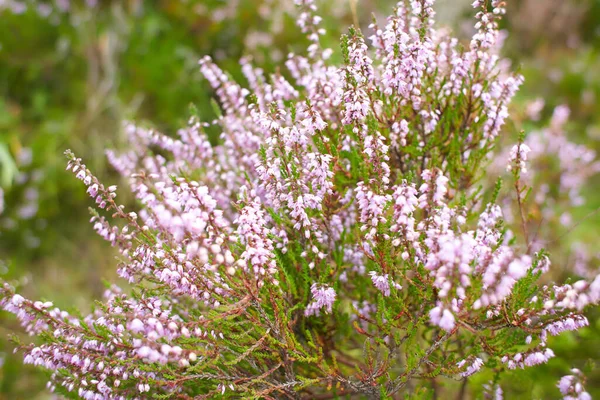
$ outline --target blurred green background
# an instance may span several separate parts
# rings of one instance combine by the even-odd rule
[[[278,68],[288,52],[302,49],[307,42],[296,27],[292,0],[210,0],[34,1],[0,0],[0,187],[5,196],[0,217],[0,276],[16,284],[27,296],[53,300],[58,307],[88,309],[104,288],[103,281],[115,278],[116,254],[91,229],[87,207],[92,205],[80,183],[65,171],[64,149],[71,148],[106,183],[122,183],[107,164],[103,151],[124,146],[121,128],[122,120],[132,120],[173,135],[187,122],[192,103],[203,118],[212,119],[211,91],[196,67],[199,57],[208,54],[237,79],[242,80],[238,60],[247,55],[268,72]],[[567,104],[572,111],[568,129],[571,140],[600,151],[600,0],[510,0],[504,27],[508,33],[504,54],[527,79],[513,106],[516,114],[534,99],[542,98],[546,104],[538,126],[544,125],[556,105]],[[591,327],[576,334],[564,334],[551,344],[560,358],[543,367],[513,374],[504,384],[507,398],[559,398],[556,382],[574,365],[588,373],[588,391],[600,398],[600,372],[593,368],[593,360],[600,360],[600,317],[590,315]],[[14,354],[7,335],[19,330],[14,320],[0,313],[0,399],[50,399],[45,389],[44,373],[22,365],[20,354]],[[326,30],[325,45],[337,50],[340,35],[357,19],[366,33],[373,13],[381,19],[394,7],[392,0],[331,0],[318,2]],[[440,24],[451,26],[458,34],[467,37],[474,24],[469,0],[439,0],[436,5]],[[567,242],[584,241],[594,252],[600,218],[592,214],[569,236]],[[599,180],[594,176],[584,194],[588,203],[573,213],[576,221],[600,206]],[[513,144],[519,129],[534,128],[535,124],[523,125],[518,120],[505,129]],[[475,397],[487,377],[481,376],[470,385]]]

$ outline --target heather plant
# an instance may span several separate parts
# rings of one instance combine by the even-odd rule
[[[575,255],[568,272],[582,277],[593,278],[595,274],[595,268],[583,244],[573,247],[568,245],[561,249],[559,243],[583,221],[575,219],[572,213],[586,205],[584,194],[585,188],[591,186],[591,180],[600,170],[600,164],[596,159],[596,152],[588,145],[574,142],[568,135],[566,127],[569,120],[570,110],[565,104],[555,107],[547,124],[540,129],[532,129],[518,146],[506,149],[496,155],[490,169],[500,175],[505,168],[511,174],[512,165],[506,168],[507,160],[516,158],[516,151],[520,152],[521,165],[520,184],[527,192],[527,200],[520,205],[515,203],[508,192],[497,201],[502,204],[505,220],[512,226],[521,226],[521,232],[528,237],[527,244],[534,253],[551,247],[554,253],[572,251]],[[528,105],[525,112],[529,121],[538,121],[544,106],[543,100],[537,99]],[[522,211],[527,217],[522,221],[520,215]],[[597,211],[593,211],[588,215],[593,215]]]
[[[27,363],[50,370],[49,389],[70,398],[98,399],[155,398],[330,398],[355,395],[364,398],[431,398],[443,390],[464,396],[472,375],[486,371],[492,378],[483,388],[485,398],[502,398],[501,378],[512,370],[536,367],[556,356],[548,345],[550,337],[589,325],[584,312],[600,300],[600,276],[564,283],[548,283],[551,254],[533,242],[528,233],[527,198],[532,149],[523,136],[512,146],[505,164],[511,175],[489,187],[484,179],[511,103],[522,81],[500,58],[498,23],[505,10],[504,1],[475,0],[476,32],[466,45],[434,26],[433,0],[400,1],[385,23],[373,22],[368,41],[356,27],[341,39],[341,66],[319,40],[324,33],[313,0],[298,0],[298,25],[311,42],[304,54],[290,54],[283,68],[270,75],[242,59],[247,88],[237,83],[207,56],[200,61],[200,70],[216,93],[218,116],[210,122],[193,115],[176,139],[128,122],[125,129],[131,145],[124,151],[107,151],[109,162],[127,179],[140,207],[130,210],[117,199],[117,186],[104,186],[79,157],[67,150],[68,166],[96,203],[91,220],[94,230],[121,252],[118,274],[127,282],[123,289],[111,284],[95,309],[86,317],[60,310],[50,302],[27,300],[6,283],[0,293],[2,308],[15,314],[29,333],[40,338],[36,343],[19,343]],[[589,398],[580,369],[573,369],[570,375],[556,378],[556,392],[567,398]],[[498,200],[511,195],[519,223],[506,222]],[[219,131],[218,141],[210,132]]]
[[[31,298],[50,297],[58,304],[67,304],[86,310],[103,292],[102,279],[113,279],[116,273],[112,265],[116,251],[109,248],[87,225],[87,196],[76,179],[65,179],[63,151],[68,147],[78,154],[102,181],[120,181],[108,164],[101,148],[119,148],[124,142],[120,123],[125,117],[173,136],[186,121],[189,104],[193,102],[202,117],[209,120],[215,117],[210,100],[213,94],[196,66],[200,55],[209,54],[236,79],[243,77],[238,61],[242,55],[251,56],[254,64],[272,72],[290,48],[302,50],[306,40],[294,24],[293,3],[280,0],[207,1],[203,0],[121,1],[0,0],[0,184],[5,211],[0,214],[0,276],[21,288],[21,293]],[[22,364],[20,355],[13,353],[5,333],[15,331],[19,324],[6,313],[0,312],[0,398],[35,398],[45,396],[43,372]],[[339,0],[324,5],[324,24],[333,27],[322,40],[338,44],[340,33],[353,20],[350,7],[340,7]],[[367,25],[371,15],[367,11],[358,21]],[[124,194],[119,200],[129,207],[131,198]],[[261,55],[266,47],[273,56]],[[366,10],[365,1],[361,1],[361,13]],[[329,10],[334,8],[342,12],[333,15]],[[385,1],[377,1],[377,8],[389,1]],[[331,24],[339,18],[344,22]]]

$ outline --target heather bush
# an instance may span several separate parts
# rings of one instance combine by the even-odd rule
[[[521,136],[504,158],[495,151],[512,99],[522,81],[497,54],[501,44],[497,25],[505,10],[504,1],[475,0],[476,31],[467,44],[434,27],[433,0],[400,1],[387,21],[373,22],[368,40],[356,27],[341,39],[341,58],[321,44],[321,19],[312,0],[298,0],[298,26],[311,43],[303,54],[289,54],[284,67],[269,75],[246,59],[240,62],[248,87],[241,86],[206,56],[199,68],[217,95],[217,118],[209,122],[194,114],[176,139],[128,122],[125,128],[130,144],[124,151],[107,151],[108,160],[128,182],[140,208],[130,209],[117,200],[117,186],[104,186],[79,157],[67,150],[68,168],[85,186],[98,207],[92,210],[92,228],[121,252],[118,275],[126,281],[122,289],[110,284],[103,299],[87,317],[57,309],[51,302],[27,300],[6,283],[0,291],[1,306],[18,317],[27,332],[40,338],[34,343],[19,343],[25,362],[50,370],[49,389],[70,398],[98,399],[157,398],[423,398],[466,396],[467,389],[486,398],[502,398],[501,378],[512,370],[534,368],[556,356],[548,344],[551,337],[589,325],[584,312],[600,301],[600,277],[586,274],[585,279],[552,284],[552,257],[530,227],[545,222],[530,220],[531,189],[539,186],[534,204],[554,209],[542,182],[548,177],[535,174],[537,161],[553,152],[571,156],[589,170],[558,165],[572,205],[578,205],[577,187],[597,169],[589,152],[560,138],[565,109],[558,109],[550,132]],[[556,377],[555,394],[570,398],[588,399],[583,372],[574,367],[569,375]],[[487,184],[498,158],[509,176]],[[491,378],[480,388],[470,385],[480,373]]]
[[[0,2],[0,185],[4,207],[0,214],[0,276],[19,288],[21,294],[31,298],[51,298],[56,304],[73,306],[88,311],[93,300],[103,295],[103,279],[113,280],[116,275],[113,263],[117,251],[109,248],[89,227],[87,220],[89,200],[76,179],[69,179],[64,170],[64,149],[70,148],[81,157],[102,181],[122,182],[107,162],[102,150],[108,147],[117,148],[124,144],[121,120],[130,119],[173,136],[186,121],[189,104],[193,103],[205,120],[214,118],[210,89],[197,67],[199,57],[208,53],[237,80],[243,76],[238,61],[242,55],[252,56],[254,63],[267,71],[273,71],[290,48],[302,50],[307,40],[294,24],[294,3],[283,0],[260,0],[208,1],[204,0],[114,1],[11,0]],[[7,313],[0,311],[0,397],[46,399],[44,372],[22,364],[22,356],[13,353],[6,333],[18,331],[18,322]],[[340,34],[353,20],[350,8],[339,4],[348,0],[337,0],[323,5],[324,23],[332,28],[323,40],[337,45]],[[376,3],[362,0],[359,22],[367,25]],[[120,201],[130,207],[132,196],[122,195]],[[377,0],[377,7],[381,8],[392,0]]]
[[[288,47],[304,47],[302,33],[293,27],[293,3],[277,0],[244,0],[231,2],[190,0],[149,2],[131,1],[127,2],[10,0],[0,2],[0,115],[0,186],[5,194],[6,210],[0,214],[0,257],[20,265],[11,269],[36,270],[40,258],[54,257],[57,246],[67,253],[62,236],[85,238],[85,247],[98,245],[87,234],[85,196],[72,181],[62,179],[65,148],[71,148],[90,165],[101,179],[114,179],[99,148],[120,147],[123,141],[120,123],[123,119],[133,119],[172,134],[186,121],[186,110],[192,102],[204,118],[214,118],[210,90],[197,68],[197,61],[202,55],[209,54],[226,66],[233,76],[242,77],[241,69],[237,64],[241,56],[251,56],[265,71],[273,70]],[[351,22],[350,11],[335,2],[326,8],[337,8],[340,19]],[[338,40],[339,34],[335,31],[326,40]],[[71,260],[59,260],[57,264],[70,264]],[[268,47],[270,58],[264,57]],[[70,207],[62,207],[67,200]]]

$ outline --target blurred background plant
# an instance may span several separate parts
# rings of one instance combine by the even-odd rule
[[[59,307],[75,306],[85,309],[103,292],[103,280],[115,277],[115,255],[88,225],[89,200],[79,183],[65,172],[64,150],[71,147],[105,183],[117,180],[105,162],[104,149],[123,146],[121,135],[122,120],[135,120],[173,136],[193,112],[208,120],[214,115],[211,90],[199,73],[197,62],[203,54],[211,55],[224,70],[230,71],[236,80],[243,80],[238,61],[243,56],[251,56],[265,71],[273,71],[287,53],[305,45],[305,38],[296,27],[292,0],[120,0],[52,1],[0,0],[0,261],[0,273],[6,279],[19,282],[24,293],[35,298],[51,297]],[[526,78],[515,102],[512,124],[507,127],[503,144],[513,145],[521,129],[534,138],[547,138],[551,131],[570,144],[586,146],[594,155],[600,150],[600,71],[600,0],[511,0],[505,26],[508,33],[506,54]],[[579,275],[574,265],[595,269],[598,250],[573,243],[595,243],[600,217],[593,211],[600,207],[599,180],[593,161],[589,161],[581,187],[581,198],[586,200],[564,218],[564,207],[574,199],[564,192],[559,181],[572,162],[559,152],[544,152],[535,162],[544,172],[543,179],[557,185],[547,188],[531,185],[536,190],[553,190],[557,203],[543,206],[555,217],[556,232],[547,232],[549,252],[559,254],[564,267],[558,271],[565,275]],[[600,359],[600,317],[594,316],[584,333],[562,335],[552,347],[572,363],[563,365],[562,357],[542,368],[514,374],[514,379],[502,383],[512,398],[556,398],[556,380],[574,365],[588,374],[587,390],[600,397],[600,374],[589,360]],[[2,314],[0,318],[0,399],[25,399],[48,398],[41,373],[22,366],[20,355],[13,355],[6,334],[17,329],[15,322]],[[337,50],[340,34],[357,22],[367,34],[372,13],[389,12],[394,0],[335,0],[319,3],[328,29],[324,44]],[[472,12],[467,0],[438,0],[438,19],[458,30],[463,29],[463,16]],[[550,122],[558,105],[570,110],[570,118],[557,128]]]

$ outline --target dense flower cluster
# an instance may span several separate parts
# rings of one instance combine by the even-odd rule
[[[336,294],[334,290],[330,287],[325,286],[320,288],[316,283],[311,286],[311,292],[314,300],[307,307],[305,311],[306,316],[316,315],[320,315],[320,310],[324,308],[327,313],[331,313],[333,304],[335,300]]]
[[[401,1],[382,29],[374,22],[370,48],[361,33],[353,29],[342,39],[343,66],[336,65],[319,43],[323,32],[312,0],[299,0],[299,26],[311,41],[306,56],[290,54],[286,63],[292,81],[280,72],[267,76],[244,59],[241,64],[250,89],[235,82],[207,56],[199,66],[217,96],[221,114],[211,123],[192,117],[177,139],[130,124],[125,128],[132,145],[125,153],[108,152],[109,161],[128,181],[141,209],[134,213],[117,202],[117,188],[103,186],[76,155],[68,152],[68,167],[85,186],[98,207],[92,218],[93,228],[122,253],[119,275],[134,287],[127,293],[113,286],[95,311],[79,319],[46,303],[27,301],[6,284],[0,291],[1,306],[19,317],[28,332],[45,337],[41,345],[23,345],[26,362],[52,370],[51,389],[89,399],[145,398],[156,394],[184,398],[310,398],[333,391],[338,395],[357,394],[371,398],[390,397],[418,384],[425,390],[444,376],[465,379],[490,365],[500,372],[542,364],[556,355],[547,345],[547,336],[587,326],[584,308],[600,302],[600,276],[563,285],[544,285],[540,279],[549,268],[549,257],[526,240],[519,242],[504,221],[502,209],[495,203],[499,189],[476,187],[508,113],[508,104],[523,80],[503,68],[498,56],[498,19],[504,12],[504,1],[474,1],[477,12],[476,32],[465,51],[458,40],[434,28],[433,0]],[[532,147],[521,142],[511,151],[510,164],[523,173]],[[574,380],[560,385],[569,393],[579,393]],[[502,389],[494,383],[488,389],[497,399],[502,397]],[[521,208],[522,186],[516,173],[517,203]],[[216,145],[209,132],[221,132]]]
[[[560,380],[558,384],[559,389],[565,400],[591,400],[590,394],[585,391],[583,386],[583,382],[584,378],[580,370],[574,368],[570,371],[574,374],[570,375],[563,376]]]

